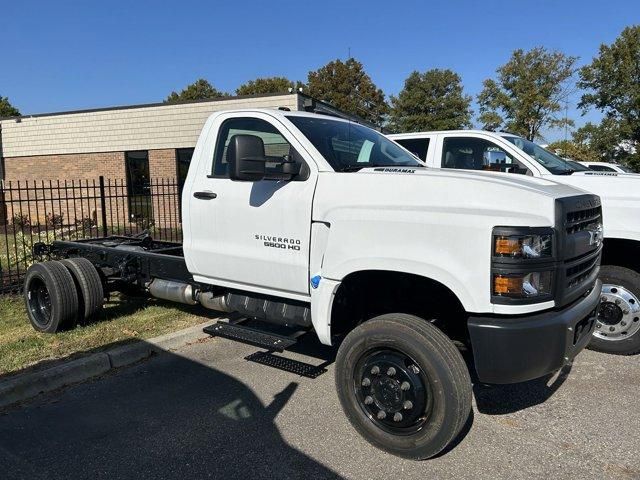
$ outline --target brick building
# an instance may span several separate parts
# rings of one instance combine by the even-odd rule
[[[128,199],[115,206],[125,212],[125,218],[133,218],[152,211],[154,216],[174,214],[177,208],[175,197],[170,206],[148,204],[160,200],[148,195],[149,184],[154,179],[176,179],[178,185],[183,181],[201,128],[209,115],[218,110],[241,108],[288,108],[292,110],[332,110],[331,106],[301,93],[296,93],[237,97],[173,104],[153,104],[33,115],[0,119],[0,177],[3,187],[0,193],[0,215],[6,219],[14,218],[17,206],[29,208],[23,201],[16,202],[15,193],[8,194],[17,184],[38,186],[43,182],[61,182],[96,181],[101,176],[111,181],[120,182]],[[77,212],[74,216],[94,217],[100,214],[97,207],[88,206],[89,214]],[[39,194],[37,188],[29,188],[36,198]],[[58,207],[51,201],[53,214]]]

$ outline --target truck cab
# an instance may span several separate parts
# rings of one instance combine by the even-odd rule
[[[169,244],[143,238],[116,237],[38,245],[37,253],[49,256],[49,261],[32,266],[25,281],[25,300],[32,324],[41,331],[54,332],[77,317],[77,305],[96,305],[95,291],[81,288],[98,283],[105,292],[137,288],[159,298],[230,312],[233,316],[206,329],[210,334],[262,346],[272,353],[294,344],[299,334],[314,333],[322,344],[338,346],[335,370],[337,392],[344,411],[356,430],[374,445],[405,458],[430,458],[450,444],[466,423],[471,411],[471,374],[458,346],[465,345],[472,351],[474,375],[484,383],[517,383],[550,374],[573,360],[592,338],[601,287],[598,278],[601,249],[601,205],[598,196],[541,178],[427,168],[415,155],[376,131],[354,122],[312,113],[275,110],[234,110],[214,113],[205,124],[196,146],[182,194],[183,244]],[[72,281],[79,272],[95,281]],[[291,334],[273,334],[274,325]]]
[[[640,353],[640,176],[622,173],[592,171],[586,168],[578,169],[570,163],[530,141],[510,133],[475,130],[425,132],[390,135],[388,136],[411,151],[430,167],[451,170],[468,170],[492,172],[498,175],[513,174],[549,180],[597,194],[602,200],[604,224],[604,245],[601,278],[604,284],[600,317],[591,347],[608,353],[629,354]]]

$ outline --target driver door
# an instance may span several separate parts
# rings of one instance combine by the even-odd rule
[[[192,216],[191,225],[192,249],[194,256],[195,275],[210,283],[256,291],[276,290],[290,296],[309,295],[309,248],[313,194],[317,177],[314,165],[300,155],[292,155],[294,148],[297,153],[305,154],[296,139],[276,120],[265,114],[253,114],[249,117],[238,114],[230,114],[222,118],[219,128],[212,129],[211,135],[217,135],[212,161],[206,175],[200,175],[195,179],[190,200]],[[307,165],[303,169],[306,173],[288,180],[233,181],[229,179],[227,148],[231,137],[238,134],[259,136],[263,141],[266,157],[276,160],[285,155],[294,156]],[[200,199],[193,196],[199,192],[205,192]],[[274,166],[267,162],[267,172]]]

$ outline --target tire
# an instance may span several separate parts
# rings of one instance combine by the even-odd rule
[[[603,283],[602,295],[596,328],[588,348],[600,352],[621,355],[631,355],[640,353],[640,274],[630,269],[618,266],[602,265],[599,277]]]
[[[450,339],[436,327],[421,318],[405,314],[386,314],[363,323],[348,334],[337,352],[335,380],[338,396],[344,412],[353,426],[368,442],[381,449],[400,457],[416,460],[430,458],[438,454],[454,440],[467,421],[471,411],[472,385],[468,370],[460,353]]]
[[[59,261],[65,266],[72,276],[78,295],[79,306],[78,311],[77,320],[81,322],[91,319],[95,314],[101,310],[104,302],[104,291],[101,278],[97,270],[89,260],[79,257]]]
[[[70,328],[74,324],[78,310],[78,297],[72,276],[66,268],[59,262],[55,261],[33,264],[27,271],[25,278],[23,291],[28,317],[34,329],[41,332],[53,333]]]

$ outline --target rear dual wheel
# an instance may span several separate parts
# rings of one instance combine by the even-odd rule
[[[88,260],[81,258],[75,258],[61,261],[49,261],[32,265],[26,273],[23,292],[28,316],[33,328],[43,333],[54,333],[72,328],[77,322],[88,319],[100,310],[103,304],[104,296],[101,279],[96,269]]]
[[[402,314],[387,314],[367,321],[348,334],[339,349],[336,361],[336,386],[342,407],[353,426],[366,440],[379,448],[401,457],[412,459],[425,459],[435,456],[448,446],[460,432],[470,415],[472,392],[468,369],[458,350],[448,337],[433,325],[418,317]]]

